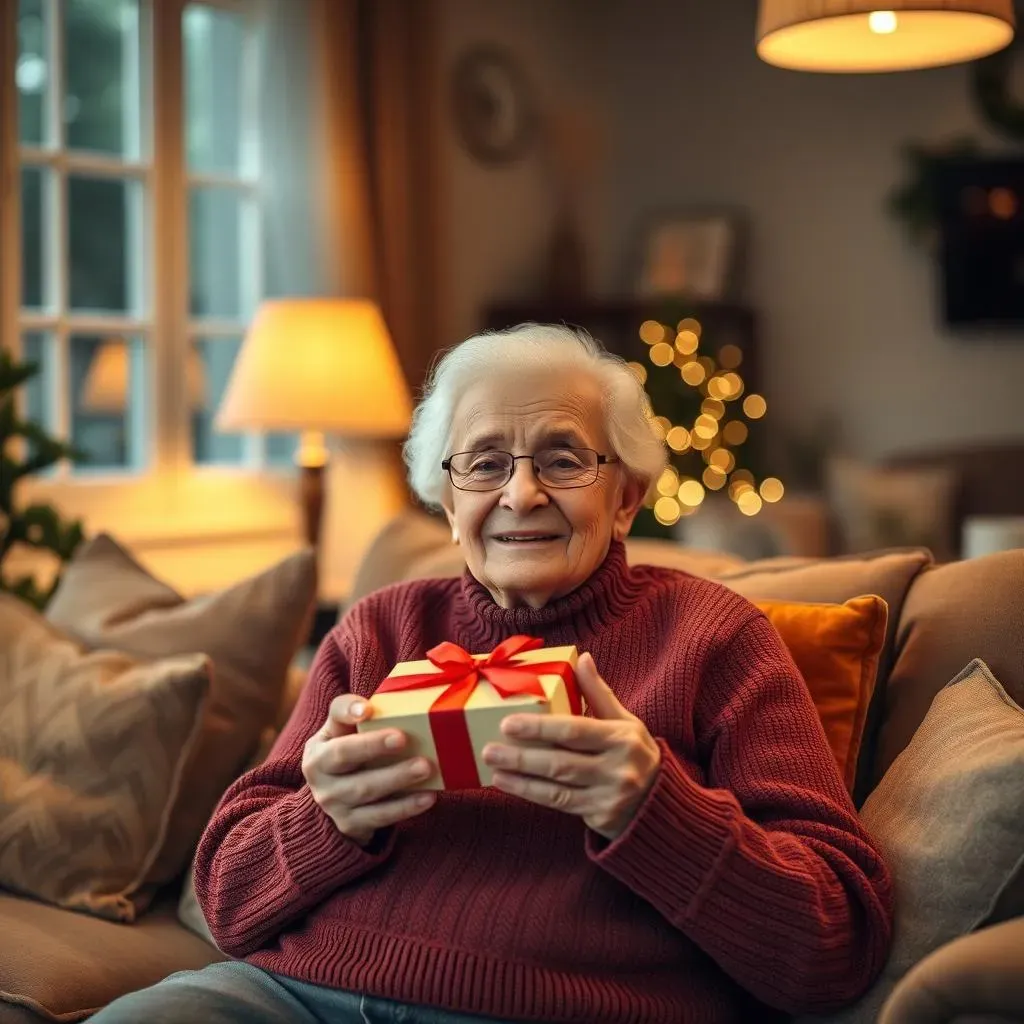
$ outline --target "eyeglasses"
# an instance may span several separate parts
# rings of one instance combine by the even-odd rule
[[[587,448],[560,447],[540,450],[532,455],[515,456],[505,451],[485,451],[456,453],[442,461],[442,468],[448,473],[454,488],[467,491],[490,491],[502,488],[512,479],[516,462],[523,458],[532,460],[535,475],[540,483],[550,488],[578,488],[593,484],[597,479],[602,465],[618,461],[617,457],[604,455]]]

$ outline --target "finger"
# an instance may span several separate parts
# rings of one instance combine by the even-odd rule
[[[594,785],[603,780],[600,765],[594,755],[577,753],[559,748],[540,747],[536,748],[491,743],[484,747],[482,754],[484,762],[491,767],[546,779],[577,787]]]
[[[332,738],[325,741],[316,758],[318,768],[327,774],[336,775],[346,774],[364,767],[369,762],[378,758],[397,755],[407,746],[407,736],[399,730],[384,730],[366,733],[350,734]]]
[[[620,703],[611,689],[598,672],[595,661],[589,652],[585,652],[578,659],[576,669],[576,677],[581,693],[593,715],[599,719],[624,719],[633,717]]]
[[[402,795],[430,778],[434,768],[424,757],[405,760],[396,764],[362,770],[348,775],[334,777],[326,785],[327,800],[332,806],[343,807],[350,810]]]
[[[504,792],[521,797],[539,805],[568,813],[583,814],[587,800],[587,790],[570,787],[546,780],[504,771],[494,772],[492,781],[494,786]]]
[[[423,813],[436,804],[437,796],[436,792],[428,791],[397,797],[354,809],[350,813],[346,821],[346,831],[371,833]]]
[[[621,724],[616,722],[566,715],[517,714],[506,717],[501,724],[501,733],[512,741],[542,742],[582,752],[598,753],[606,750],[621,742]]]
[[[346,694],[332,699],[328,712],[328,717],[321,731],[323,739],[327,739],[349,734],[353,731],[359,722],[366,720],[372,716],[372,709],[364,698],[351,694]]]

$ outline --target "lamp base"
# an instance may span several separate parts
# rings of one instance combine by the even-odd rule
[[[325,495],[324,476],[325,465],[300,466],[300,498],[302,509],[303,537],[306,543],[316,551],[319,552]]]

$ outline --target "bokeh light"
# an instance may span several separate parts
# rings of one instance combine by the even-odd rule
[[[706,377],[706,370],[696,361],[690,361],[679,370],[683,381],[691,386],[696,387],[703,383]]]
[[[747,439],[749,435],[749,430],[745,423],[739,420],[731,420],[726,423],[722,429],[722,434],[724,442],[731,446],[737,446],[743,444]]]
[[[752,488],[741,493],[735,501],[739,509],[744,515],[751,516],[757,515],[761,511],[762,505],[762,499]]]
[[[654,345],[661,342],[664,342],[666,334],[666,328],[659,322],[655,320],[645,320],[639,330],[639,335],[642,341],[649,345]]]
[[[670,526],[674,524],[680,517],[680,507],[678,502],[673,497],[663,496],[657,500],[654,506],[654,515],[656,519],[661,525]]]
[[[784,486],[779,478],[769,477],[762,481],[759,487],[759,491],[762,498],[765,502],[774,503],[780,501],[784,495]]]
[[[690,433],[685,427],[679,426],[673,426],[667,433],[665,440],[670,448],[678,452],[684,452],[690,445]]]
[[[736,344],[727,344],[720,349],[718,353],[718,362],[721,367],[726,370],[734,370],[741,365],[743,356],[741,349]]]
[[[673,466],[668,466],[662,473],[659,478],[656,487],[658,493],[664,496],[673,495],[676,493],[679,487],[679,478],[678,473]]]
[[[703,502],[705,495],[705,491],[700,482],[693,479],[687,479],[680,484],[677,492],[679,500],[683,505],[695,508]]]
[[[743,410],[749,419],[758,419],[764,416],[767,410],[767,404],[764,398],[757,394],[750,394],[743,401]]]
[[[660,367],[665,367],[672,363],[675,353],[673,347],[665,342],[658,342],[652,346],[649,352],[649,357],[652,363]]]

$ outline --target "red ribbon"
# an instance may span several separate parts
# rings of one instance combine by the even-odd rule
[[[427,651],[427,658],[438,671],[390,677],[383,681],[376,692],[399,692],[432,687],[447,683],[447,687],[431,705],[428,715],[445,789],[479,788],[480,780],[465,713],[465,706],[482,677],[490,683],[503,699],[528,693],[547,698],[540,680],[541,675],[558,674],[564,681],[572,712],[577,715],[583,712],[572,666],[567,662],[535,663],[515,663],[513,659],[524,652],[542,648],[542,639],[521,635],[507,638],[483,659],[475,659],[460,646],[446,641]]]

